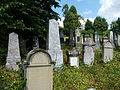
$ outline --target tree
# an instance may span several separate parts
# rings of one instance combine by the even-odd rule
[[[19,36],[23,38],[23,40],[29,39],[30,42],[32,40],[32,36],[36,35],[39,36],[40,39],[43,44],[42,45],[42,46],[46,46],[45,43],[47,35],[48,25],[48,20],[52,18],[57,19],[59,18],[58,14],[52,10],[52,7],[56,7],[54,8],[60,7],[58,1],[61,1],[59,0],[1,0],[0,3],[0,41],[2,41],[2,45],[0,45],[0,49],[3,48],[7,48],[8,34],[13,31],[19,34]],[[3,50],[3,51],[7,52],[4,50]],[[30,48],[30,43],[29,46]]]
[[[87,18],[87,22],[85,24],[85,30],[92,30],[93,28],[92,22],[88,19]]]
[[[66,3],[63,7],[62,12],[63,10],[64,16],[65,18],[63,22],[64,24],[64,31],[65,29],[64,34],[65,32],[66,36],[69,36],[69,38],[71,41],[74,35],[75,37],[74,33],[76,28],[81,26],[81,24],[79,20],[82,18],[81,16],[77,14],[77,10],[76,10],[75,6],[71,6],[69,9],[69,7]],[[70,40],[69,43],[70,45]]]
[[[108,24],[105,18],[97,17],[96,17],[93,24],[94,31],[97,31],[98,33],[103,35],[103,34],[107,29],[108,31]]]

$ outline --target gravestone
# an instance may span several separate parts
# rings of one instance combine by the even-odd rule
[[[105,63],[111,61],[113,58],[113,48],[112,44],[108,39],[107,37],[103,38],[104,41],[103,46],[103,50],[102,57],[103,55],[103,60]]]
[[[117,39],[118,41],[118,46],[120,46],[120,35],[119,34]]]
[[[83,50],[84,53],[83,56],[84,54],[83,59],[84,64],[86,64],[90,66],[91,65],[93,65],[94,61],[94,54],[95,44],[91,38],[89,38],[86,40],[87,41],[83,43]]]
[[[115,46],[114,43],[113,32],[114,31],[110,31],[110,42],[111,42],[113,46]]]
[[[84,37],[84,42],[88,41],[86,40],[90,38],[89,34],[86,34]]]
[[[72,50],[68,52],[69,60],[69,64],[70,66],[79,67],[79,58],[80,52],[75,48],[72,49]]]
[[[81,39],[80,28],[77,28],[75,31],[75,44],[77,49],[80,49],[81,47],[81,43],[82,43]]]
[[[16,70],[16,72],[19,68],[19,65],[18,67],[17,62],[20,62],[21,59],[20,55],[19,44],[18,35],[17,34],[13,32],[14,33],[9,34],[9,38],[8,47],[8,52],[6,60],[6,68],[9,70]]]
[[[46,51],[37,49],[33,49],[35,50],[30,51],[27,56],[27,60],[24,64],[24,74],[26,81],[25,90],[52,90],[53,86],[53,65],[51,63],[52,61],[50,56]]]
[[[118,46],[117,34],[114,32],[113,33],[113,38],[115,47],[116,46]]]
[[[63,30],[59,30],[60,37],[60,41],[61,45],[64,45],[64,35]]]
[[[39,40],[38,36],[34,36],[33,39],[33,49],[38,48],[39,48]]]
[[[100,44],[99,35],[96,31],[95,34],[95,38],[96,48],[100,48]]]
[[[63,53],[61,49],[60,39],[59,32],[58,24],[56,20],[52,19],[50,20],[49,21],[49,26],[48,41],[48,52],[51,56],[53,62],[55,62],[55,66],[57,67],[61,67],[61,66],[63,63]]]
[[[69,34],[69,44],[70,46],[74,46],[74,42],[73,38],[74,40],[73,30],[70,29]]]

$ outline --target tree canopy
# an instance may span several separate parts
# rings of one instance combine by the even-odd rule
[[[96,17],[94,21],[93,26],[94,30],[98,32],[99,33],[103,34],[104,31],[108,30],[108,24],[105,18],[100,17]]]
[[[93,28],[92,22],[88,19],[87,18],[87,22],[85,24],[85,30],[92,30]]]

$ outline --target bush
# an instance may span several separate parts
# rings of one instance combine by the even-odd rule
[[[23,90],[23,86],[25,82],[24,80],[22,71],[16,71],[18,72],[14,71],[8,71],[3,68],[4,67],[0,67],[0,90]]]

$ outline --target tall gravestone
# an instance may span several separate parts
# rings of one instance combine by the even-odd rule
[[[114,31],[110,31],[110,42],[111,42],[113,46],[115,46],[114,43],[113,32]]]
[[[8,48],[8,52],[6,62],[6,68],[9,70],[16,70],[16,72],[19,68],[17,64],[17,61],[18,63],[21,59],[20,55],[19,44],[18,35],[17,34],[13,32],[14,33],[9,34],[9,39]]]
[[[111,61],[113,58],[113,48],[112,44],[108,39],[107,37],[104,37],[103,40],[104,41],[103,46],[103,53],[102,54],[103,60],[105,63]]]
[[[100,48],[100,44],[99,35],[96,31],[95,34],[95,38],[96,48]]]
[[[27,90],[52,90],[53,86],[53,65],[51,63],[52,61],[50,56],[46,51],[38,49],[33,49],[35,50],[30,51],[27,56],[27,61],[25,62],[23,66],[24,66],[24,75],[26,80],[26,84],[24,89]]]
[[[63,63],[63,53],[61,49],[60,38],[59,33],[59,29],[57,21],[53,19],[49,20],[49,26],[48,41],[48,52],[51,56],[53,62],[55,62],[55,66],[57,67],[61,67],[61,66]]]
[[[90,66],[91,65],[93,65],[94,61],[94,51],[95,47],[94,49],[95,45],[95,44],[91,38],[89,38],[86,40],[87,41],[83,43],[83,54],[84,52],[83,56],[84,54],[83,59],[84,64],[86,64]]]

